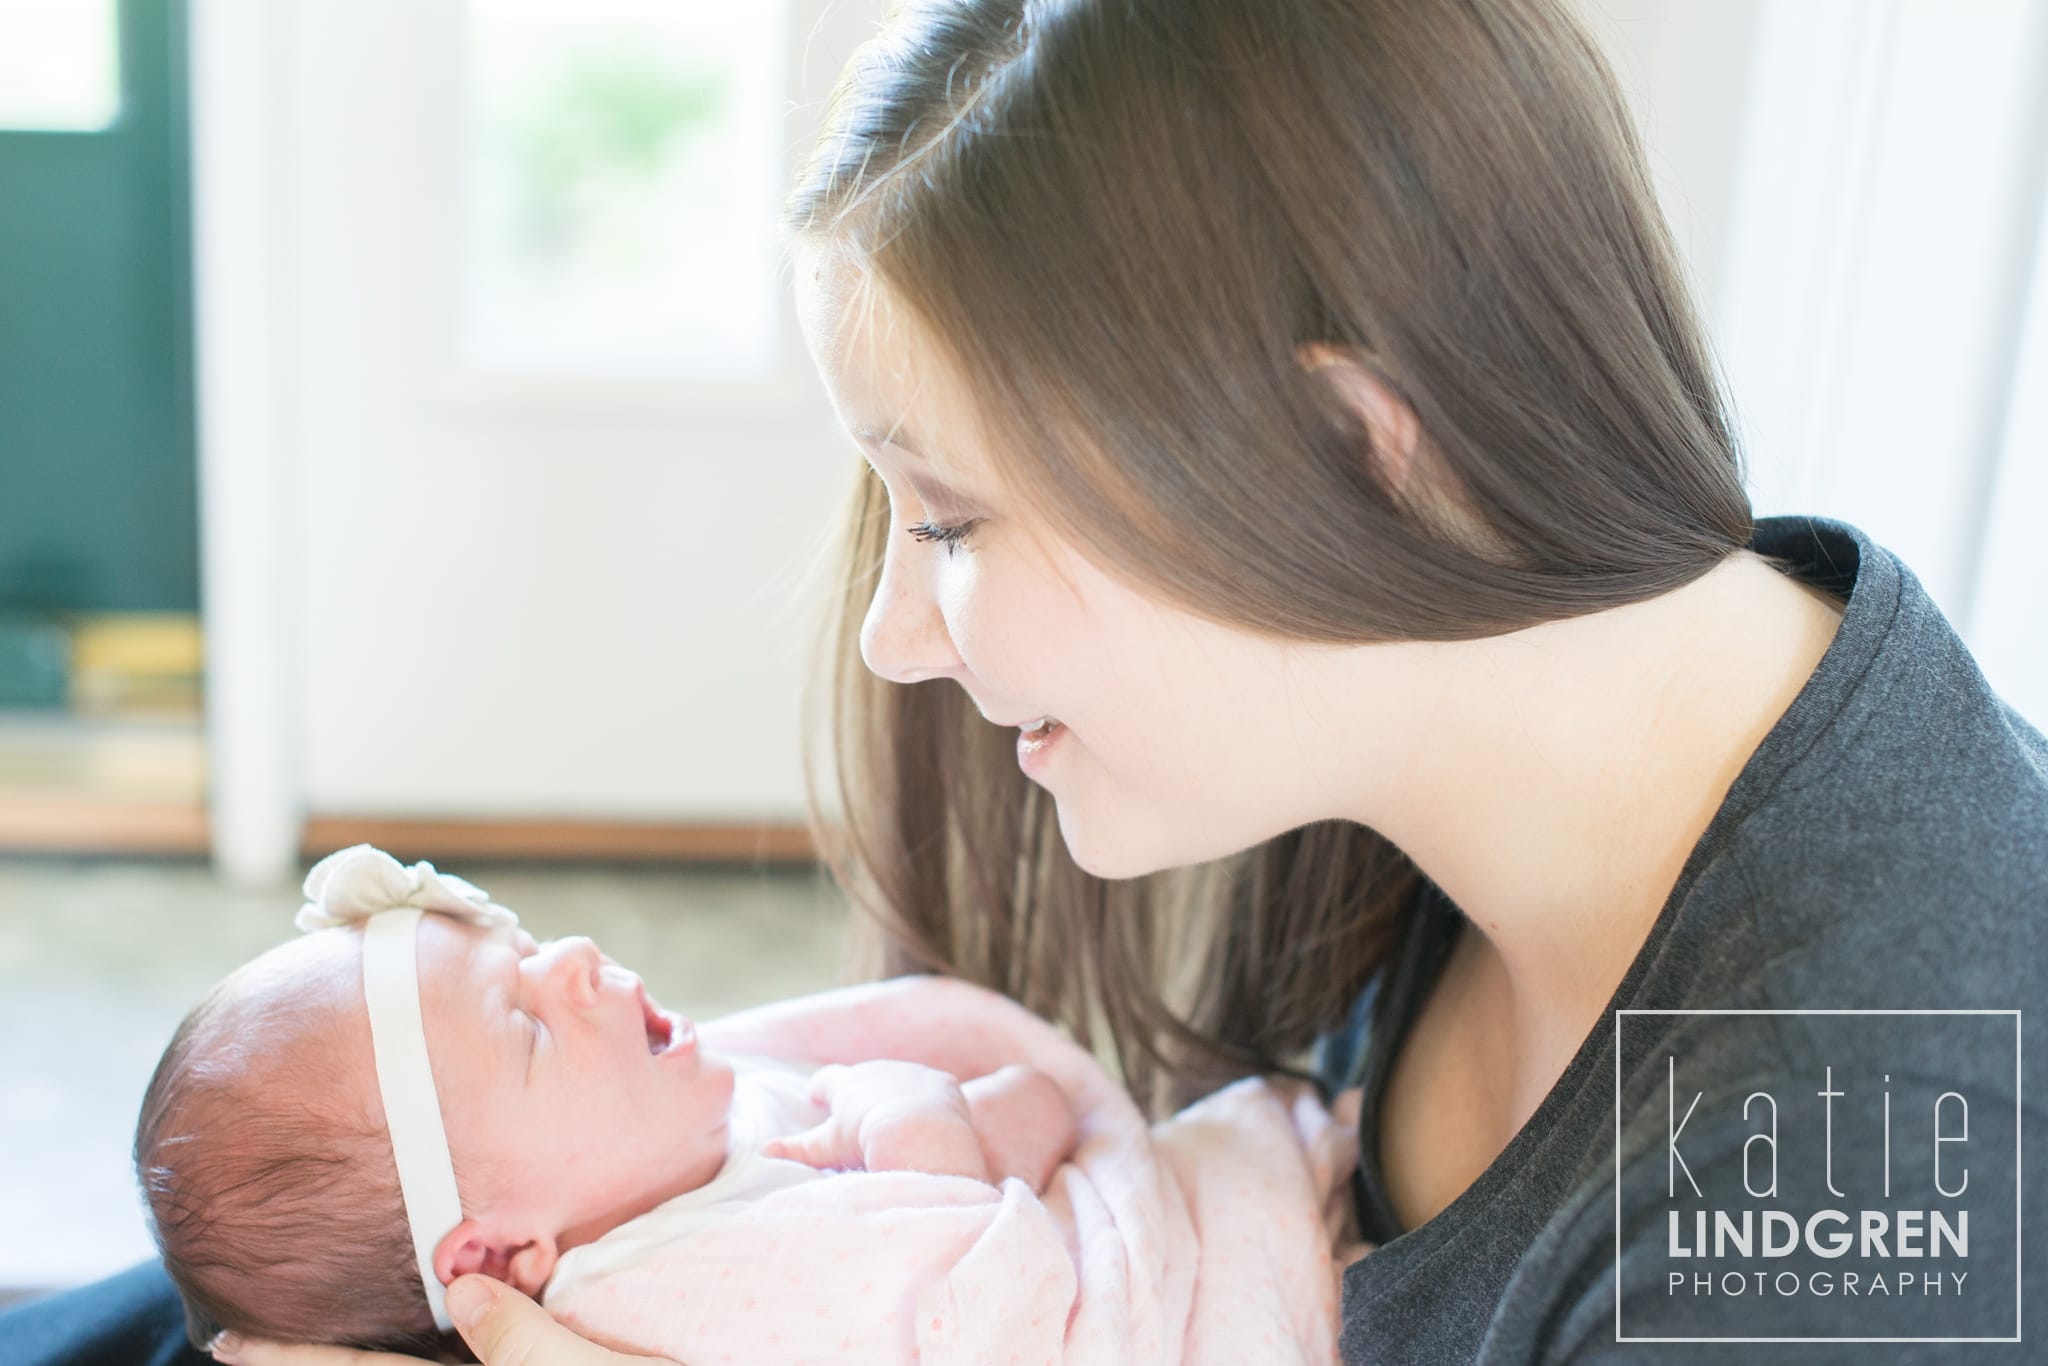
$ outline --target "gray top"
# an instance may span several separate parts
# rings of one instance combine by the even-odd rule
[[[2021,1198],[2017,1130],[2041,1134],[2043,974],[2048,971],[2048,741],[1993,693],[1953,630],[1903,563],[1850,526],[1813,518],[1761,520],[1752,548],[1847,603],[1839,630],[1811,678],[1750,759],[1694,850],[1604,1016],[1527,1123],[1459,1199],[1422,1226],[1400,1229],[1378,1166],[1378,1101],[1402,1039],[1464,921],[1435,887],[1424,884],[1398,951],[1317,1057],[1326,1088],[1366,1087],[1355,1195],[1364,1236],[1381,1244],[1344,1278],[1344,1362],[1693,1361],[2042,1361],[2046,1209],[2037,1193]],[[1863,1338],[1854,1345],[1759,1341],[1717,1346],[1642,1345],[1640,1339]],[[2025,1303],[2024,1345],[1895,1340],[2013,1337]],[[2035,1245],[2020,1285],[2019,1224]]]

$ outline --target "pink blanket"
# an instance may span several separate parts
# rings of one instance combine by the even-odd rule
[[[700,1035],[711,1048],[848,1063],[884,1056],[917,1061],[970,1079],[1017,1061],[1041,1068],[1069,1094],[1081,1119],[1077,1148],[1040,1197],[1015,1178],[998,1188],[966,1178],[909,1173],[844,1172],[778,1192],[678,1243],[655,1261],[597,1280],[548,1308],[590,1338],[695,1366],[916,1362],[923,1366],[1168,1363],[1336,1363],[1338,1274],[1332,1248],[1356,1155],[1355,1125],[1332,1116],[1308,1086],[1247,1078],[1150,1127],[1114,1078],[1056,1029],[1002,996],[949,978],[905,977],[782,1002],[705,1024]]]

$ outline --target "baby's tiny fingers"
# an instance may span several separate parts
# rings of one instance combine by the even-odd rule
[[[829,1165],[836,1152],[828,1121],[826,1126],[818,1126],[798,1134],[772,1139],[763,1144],[762,1151],[765,1156],[793,1160],[817,1167]]]

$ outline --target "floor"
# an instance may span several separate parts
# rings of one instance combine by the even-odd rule
[[[136,1108],[157,1056],[181,1017],[220,975],[289,935],[299,899],[291,889],[258,895],[225,890],[202,863],[0,858],[0,1299],[12,1291],[69,1286],[119,1269],[151,1254],[128,1159]],[[614,957],[639,971],[662,1001],[702,1018],[839,983],[848,941],[844,903],[814,872],[456,866],[444,868],[481,885],[540,936],[588,933]]]

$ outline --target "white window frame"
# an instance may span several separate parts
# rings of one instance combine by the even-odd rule
[[[1984,581],[1984,546],[1996,495],[2008,456],[2017,340],[2015,280],[2024,280],[2036,247],[2048,7],[2024,0],[1766,0],[1761,17],[1715,330],[1744,432],[1758,512],[1808,512],[1851,520],[1902,557],[1960,629],[1981,626],[1972,600]]]

